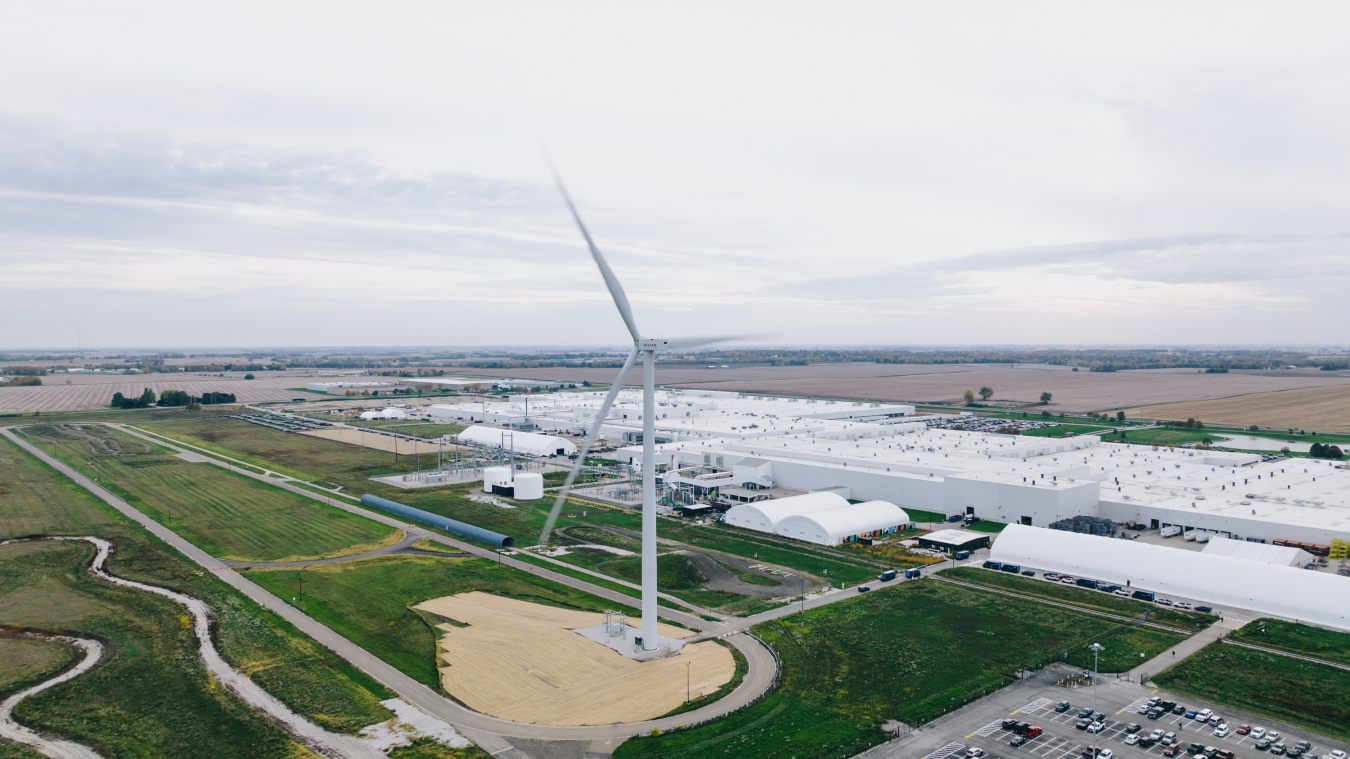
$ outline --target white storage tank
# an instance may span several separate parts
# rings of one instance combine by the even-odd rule
[[[544,488],[543,475],[536,473],[521,473],[516,475],[514,482],[514,498],[528,500],[538,499],[544,497]]]
[[[483,489],[490,492],[495,485],[511,485],[512,473],[510,467],[489,467],[484,469],[483,484]]]

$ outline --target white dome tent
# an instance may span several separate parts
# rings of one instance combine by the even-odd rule
[[[1338,576],[1269,563],[1117,539],[1011,524],[1000,533],[991,550],[991,560],[1115,583],[1141,589],[1350,631],[1350,582]]]
[[[359,415],[362,420],[399,419],[404,419],[409,416],[405,411],[395,408],[386,408],[378,411],[372,410],[363,412]]]
[[[479,425],[467,428],[455,437],[461,442],[483,445],[510,450],[517,454],[538,457],[575,454],[578,450],[575,444],[561,437],[483,426]]]
[[[840,495],[830,492],[817,492],[796,496],[762,501],[734,506],[725,513],[724,522],[730,525],[763,532],[775,532],[779,522],[787,517],[845,507],[849,505],[848,501]]]
[[[837,545],[859,538],[870,538],[894,532],[910,522],[908,515],[897,506],[888,502],[876,500],[817,512],[786,517],[779,522],[775,531],[779,535],[823,545]]]

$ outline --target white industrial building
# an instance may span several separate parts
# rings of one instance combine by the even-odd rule
[[[1140,542],[1009,524],[991,547],[991,560],[1047,571],[1058,572],[1212,604],[1229,606],[1343,630],[1350,630],[1350,580],[1335,575],[1215,553],[1199,552]]]
[[[349,391],[357,393],[366,392],[375,393],[391,391],[397,387],[397,383],[376,381],[329,381],[308,383],[306,389],[313,392],[331,394],[344,395]]]
[[[473,426],[452,437],[461,442],[489,446],[511,451],[520,455],[541,457],[561,455],[565,456],[577,453],[577,446],[570,441],[560,437],[485,426]]]
[[[726,512],[724,520],[727,524],[757,531],[777,534],[822,545],[836,545],[858,539],[879,537],[902,528],[911,521],[905,512],[893,504],[881,501],[852,504],[836,492],[822,491],[734,506]]]

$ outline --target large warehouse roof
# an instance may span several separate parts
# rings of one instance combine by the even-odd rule
[[[727,511],[723,520],[728,524],[749,529],[767,532],[775,532],[780,521],[788,517],[850,506],[848,501],[840,495],[830,492],[817,492],[802,495],[756,502],[733,507]]]
[[[1213,554],[1129,541],[1013,524],[1004,529],[990,551],[993,560],[1123,584],[1129,580],[1131,587],[1218,604],[1350,631],[1350,581],[1334,575]]]
[[[460,441],[509,449],[516,453],[535,456],[564,455],[575,454],[578,450],[576,445],[561,437],[489,427],[479,425],[467,428],[456,436]]]
[[[836,545],[851,537],[866,535],[877,531],[892,530],[909,522],[909,516],[896,505],[883,501],[869,501],[863,503],[846,505],[838,508],[787,517],[779,522],[776,531],[780,535],[825,545]]]
[[[1208,541],[1202,553],[1287,566],[1302,566],[1314,560],[1312,555],[1296,547],[1280,546],[1229,539],[1221,536],[1212,536]]]

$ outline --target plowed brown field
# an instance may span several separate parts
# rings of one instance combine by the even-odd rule
[[[1127,411],[1127,416],[1175,420],[1194,418],[1205,422],[1278,427],[1296,427],[1307,430],[1350,431],[1350,385],[1334,386],[1252,394],[1218,400],[1145,406]]]

